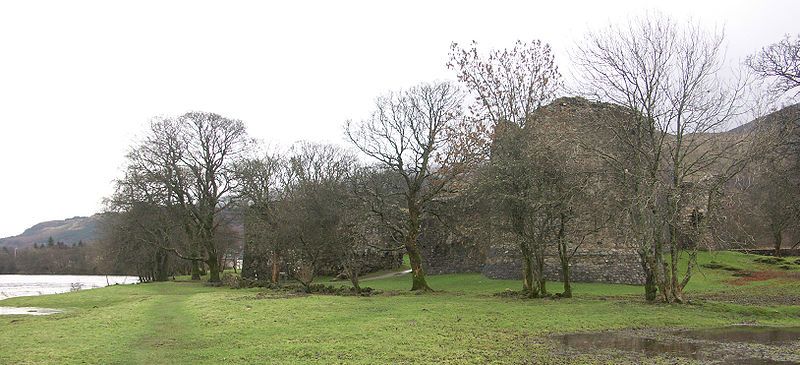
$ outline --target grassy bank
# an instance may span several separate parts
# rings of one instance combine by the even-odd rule
[[[563,358],[553,354],[554,342],[547,336],[558,333],[644,327],[710,327],[746,322],[780,325],[800,325],[800,307],[778,301],[759,305],[737,304],[739,298],[763,297],[775,292],[800,296],[800,286],[794,274],[799,266],[787,270],[752,261],[754,257],[735,253],[703,254],[700,263],[724,263],[729,269],[702,269],[688,289],[695,299],[692,305],[654,305],[641,302],[642,287],[604,284],[576,284],[574,299],[519,300],[497,297],[492,294],[521,286],[517,281],[487,279],[477,274],[431,276],[430,284],[440,292],[422,295],[408,294],[408,276],[364,281],[364,285],[385,290],[384,294],[366,298],[327,296],[285,296],[257,289],[214,288],[191,282],[175,282],[120,286],[48,296],[15,298],[0,302],[4,306],[36,306],[66,309],[65,313],[45,317],[11,316],[0,317],[0,364],[92,363],[97,364],[270,363],[452,363],[587,362],[592,358]],[[738,282],[731,268],[755,272],[782,270],[788,274],[766,279]],[[559,283],[550,283],[551,290],[559,290]]]

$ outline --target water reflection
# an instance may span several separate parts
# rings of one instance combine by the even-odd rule
[[[800,340],[800,327],[788,327],[782,328],[776,327],[754,326],[733,326],[729,327],[687,331],[681,333],[679,335],[694,339],[708,340],[720,342],[740,342],[766,344],[780,344]]]
[[[749,343],[776,346],[782,346],[800,340],[800,327],[733,326],[720,328],[686,331],[679,331],[668,333],[665,339],[658,339],[638,336],[630,332],[610,332],[561,335],[559,339],[562,344],[579,350],[586,351],[601,349],[612,349],[624,351],[642,353],[648,356],[662,355],[683,357],[701,361],[706,360],[723,361],[722,364],[744,364],[757,365],[800,364],[796,362],[775,360],[766,358],[747,358],[755,354],[745,352],[745,356],[738,356],[731,354],[726,357],[720,355],[718,347],[731,343]]]
[[[694,343],[671,341],[660,341],[652,338],[634,337],[630,335],[619,333],[611,332],[607,333],[574,334],[561,336],[561,343],[568,346],[579,349],[588,350],[600,348],[628,351],[642,352],[649,356],[657,355],[666,353],[699,360],[704,358],[700,350],[700,346]]]

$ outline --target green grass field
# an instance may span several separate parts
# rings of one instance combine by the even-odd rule
[[[784,270],[785,276],[733,285],[732,271],[701,269],[687,290],[694,302],[688,305],[645,304],[641,298],[643,289],[637,286],[604,284],[574,284],[575,298],[525,300],[496,297],[493,293],[521,287],[518,281],[488,279],[476,274],[430,276],[429,283],[438,292],[420,295],[407,292],[410,282],[408,276],[364,281],[362,285],[385,290],[384,294],[370,297],[310,296],[283,296],[259,289],[235,289],[211,287],[187,281],[120,286],[47,296],[13,298],[0,302],[1,306],[33,306],[65,309],[65,313],[48,316],[0,316],[0,364],[168,364],[401,363],[409,364],[520,363],[591,363],[593,357],[561,358],[553,352],[552,334],[611,329],[655,327],[700,328],[748,322],[785,326],[800,326],[800,306],[779,301],[759,305],[737,304],[737,298],[800,296],[800,285],[795,274],[800,272],[800,264],[788,270],[753,262],[754,256],[726,252],[702,254],[700,263],[719,262],[745,270],[758,271]],[[560,291],[560,283],[550,283],[550,291]]]

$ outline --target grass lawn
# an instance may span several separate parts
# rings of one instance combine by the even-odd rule
[[[577,283],[573,288],[576,298],[524,300],[495,297],[493,293],[521,287],[518,281],[488,279],[476,274],[430,276],[429,284],[439,292],[421,295],[408,293],[409,276],[364,281],[363,285],[387,291],[381,295],[360,298],[316,295],[284,297],[258,289],[215,288],[192,282],[174,282],[119,286],[55,295],[13,298],[0,302],[1,306],[33,306],[66,309],[65,313],[48,316],[0,316],[0,364],[163,364],[362,363],[433,363],[437,364],[492,363],[590,363],[592,357],[562,358],[553,353],[549,334],[642,327],[711,327],[747,322],[786,326],[800,326],[800,306],[787,304],[748,305],[701,298],[705,295],[762,296],[778,290],[781,295],[800,295],[797,276],[784,276],[732,285],[733,271],[701,269],[687,290],[698,300],[689,305],[646,304],[641,300],[643,289],[639,286]],[[771,271],[773,266],[753,262],[754,256],[726,252],[701,254],[700,263],[716,262],[749,271]],[[560,283],[550,283],[550,291],[560,291]],[[800,273],[798,264],[786,273]]]

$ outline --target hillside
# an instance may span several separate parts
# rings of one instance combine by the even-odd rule
[[[746,133],[750,132],[756,128],[772,128],[791,125],[791,121],[795,121],[800,120],[800,103],[787,106],[772,112],[762,117],[758,118],[734,128],[726,132],[735,134],[740,133]]]
[[[96,230],[101,216],[96,214],[89,217],[75,217],[62,220],[57,220],[42,222],[35,225],[27,229],[19,235],[5,238],[0,238],[0,247],[8,247],[23,248],[31,246],[35,243],[46,243],[51,236],[56,242],[60,241],[69,244],[76,243],[82,241],[87,243],[95,241],[97,233]]]

